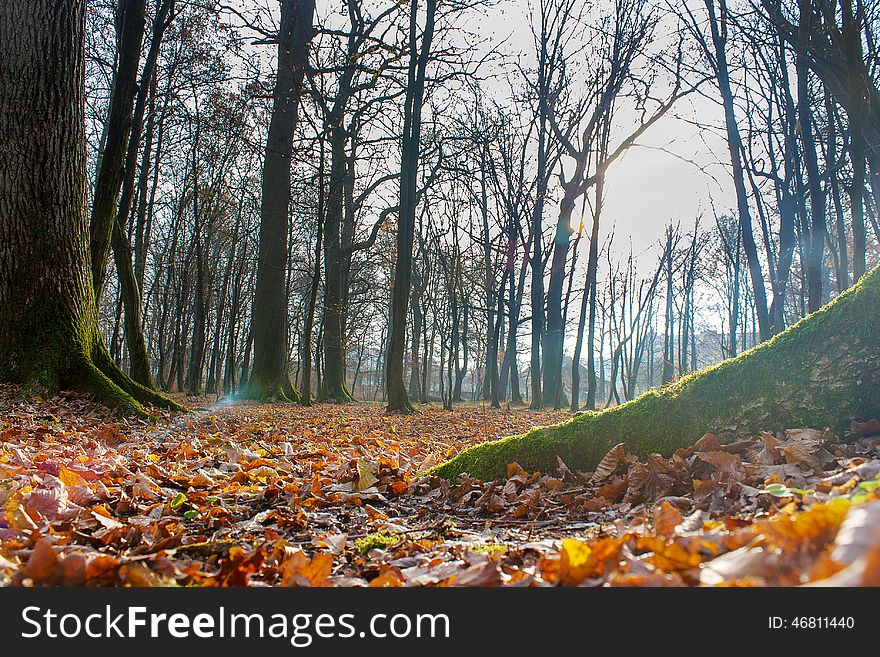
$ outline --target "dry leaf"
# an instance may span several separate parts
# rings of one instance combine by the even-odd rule
[[[592,481],[597,482],[609,477],[625,459],[625,443],[618,443],[606,454],[597,466],[592,475]]]

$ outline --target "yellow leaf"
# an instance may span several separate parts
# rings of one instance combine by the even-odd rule
[[[61,468],[58,476],[61,481],[67,486],[85,485],[87,482],[77,473],[66,468]]]
[[[559,574],[563,584],[570,585],[577,585],[588,576],[592,567],[590,557],[593,550],[586,543],[573,539],[563,539],[562,543]]]
[[[357,463],[358,477],[357,490],[362,491],[378,482],[377,472],[378,470],[378,464],[372,461],[368,461],[364,459],[359,459]]]

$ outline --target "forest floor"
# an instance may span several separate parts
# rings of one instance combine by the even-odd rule
[[[122,420],[82,396],[66,394],[48,400],[23,398],[14,386],[0,386],[0,585],[277,586],[793,585],[807,582],[880,585],[880,421],[854,425],[846,436],[800,428],[726,444],[709,434],[667,459],[656,455],[641,461],[616,447],[593,472],[571,472],[561,460],[555,472],[526,472],[512,462],[504,479],[486,482],[465,478],[450,483],[430,474],[431,466],[474,444],[566,419],[570,413],[464,405],[451,412],[429,405],[410,416],[388,415],[379,404],[314,405],[190,402],[191,414],[156,412],[158,421]]]

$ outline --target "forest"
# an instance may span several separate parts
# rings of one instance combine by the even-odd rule
[[[880,3],[868,0],[26,0],[0,8],[0,586],[713,586],[880,585]]]

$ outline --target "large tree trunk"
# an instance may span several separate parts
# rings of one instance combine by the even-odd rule
[[[571,247],[571,217],[578,194],[577,188],[581,178],[569,181],[559,206],[559,212],[553,246],[553,256],[550,261],[550,282],[547,287],[547,332],[544,337],[544,404],[553,404],[553,408],[562,408],[564,404],[562,389],[562,364],[565,341],[565,314],[563,310],[563,290],[568,268],[568,253]],[[581,172],[582,167],[578,166],[576,176]]]
[[[535,429],[526,434],[470,448],[436,469],[439,475],[451,479],[464,472],[486,479],[503,475],[512,461],[530,470],[554,471],[558,466],[557,455],[572,469],[592,470],[612,446],[623,441],[628,452],[645,455],[656,452],[667,454],[689,445],[710,431],[723,439],[797,427],[846,429],[852,419],[863,421],[880,416],[880,325],[875,321],[880,303],[880,266],[832,302],[766,342],[734,358],[688,376],[663,389],[650,391],[630,402],[599,412],[587,412],[557,426]]]
[[[132,381],[112,362],[100,334],[89,258],[89,226],[84,214],[86,165],[84,115],[84,0],[31,0],[0,4],[0,114],[0,378],[24,384],[24,392],[46,394],[65,387],[91,392],[100,401],[128,412],[145,414],[139,402],[180,408],[177,404]]]
[[[278,36],[277,76],[273,96],[273,107],[264,159],[258,265],[252,326],[254,339],[254,367],[249,379],[246,396],[255,399],[288,399],[296,396],[288,371],[288,328],[286,282],[292,146],[299,99],[308,56],[308,45],[313,33],[314,0],[283,0],[281,7],[281,23]]]

